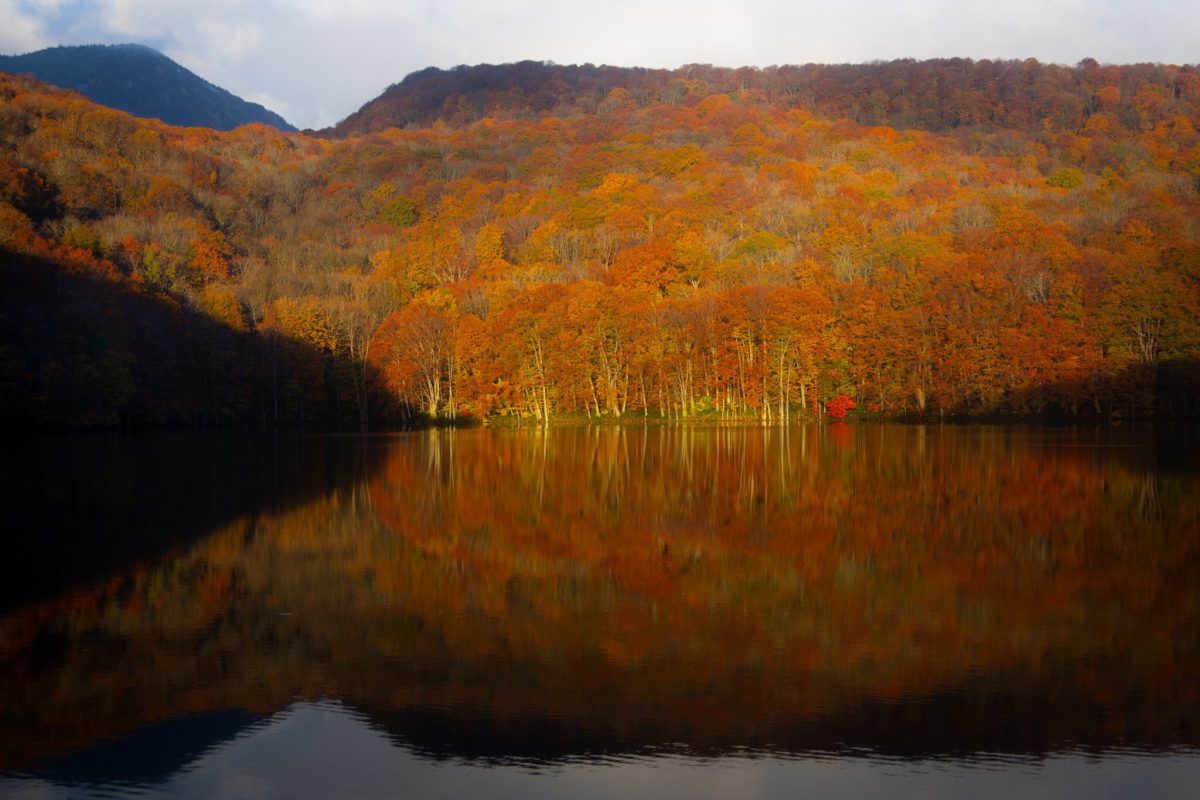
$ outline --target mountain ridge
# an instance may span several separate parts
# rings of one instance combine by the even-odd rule
[[[169,124],[185,127],[207,127],[219,130],[231,130],[244,124],[263,123],[289,133],[298,130],[281,116],[258,104],[245,100],[202,78],[153,48],[140,44],[58,46],[20,55],[0,55],[0,70],[29,75],[58,87],[78,91],[95,102],[144,118],[158,119]]]
[[[453,126],[469,125],[486,117],[529,119],[611,111],[653,105],[695,105],[714,93],[737,97],[739,104],[803,109],[817,116],[848,119],[856,123],[943,133],[986,132],[1030,128],[1049,117],[1057,128],[1081,128],[1096,111],[1116,111],[1125,127],[1136,128],[1154,100],[1146,91],[1168,100],[1200,94],[1200,69],[1195,65],[1144,64],[1104,65],[1088,57],[1073,66],[1026,60],[904,59],[853,64],[813,64],[734,68],[692,63],[675,69],[558,64],[534,61],[456,66],[450,69],[431,67],[413,72],[333,126],[316,133],[327,138],[342,138],[396,128],[428,126],[439,120]],[[1108,87],[1111,94],[1100,101],[1099,91]]]

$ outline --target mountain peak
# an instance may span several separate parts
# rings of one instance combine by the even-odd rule
[[[171,125],[208,127],[220,130],[230,130],[245,124],[263,123],[288,132],[296,130],[280,116],[258,104],[244,100],[196,75],[154,48],[138,43],[108,45],[57,46],[22,55],[0,56],[0,70],[16,73],[27,73],[42,81],[64,88],[78,91],[98,103],[122,110],[139,117],[156,118]]]

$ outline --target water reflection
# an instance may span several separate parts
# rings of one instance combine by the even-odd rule
[[[554,797],[591,798],[648,797],[676,798],[717,797],[769,798],[804,796],[870,797],[969,796],[977,798],[1060,795],[1067,789],[1089,797],[1192,798],[1196,751],[1163,754],[1119,751],[1103,759],[1075,749],[1040,758],[984,753],[965,761],[897,761],[869,754],[840,758],[743,750],[701,759],[682,752],[569,759],[548,764],[532,761],[506,770],[468,759],[448,763],[430,760],[374,726],[369,718],[336,702],[297,703],[198,754],[187,767],[155,781],[119,780],[76,782],[54,768],[0,780],[0,795],[15,798],[138,796],[182,798],[339,797],[476,797],[505,798]]]
[[[904,764],[1073,761],[1081,751],[1126,764],[1126,751],[1181,758],[1195,780],[1200,656],[1200,506],[1194,450],[1178,436],[1125,431],[830,426],[819,428],[612,428],[544,431],[439,431],[363,440],[307,438],[272,460],[271,474],[297,475],[295,483],[274,480],[267,501],[234,469],[210,469],[212,498],[226,475],[229,492],[249,499],[208,508],[204,533],[103,566],[99,581],[75,581],[76,590],[25,602],[0,618],[0,770],[23,771],[55,785],[128,782],[163,787],[228,744],[259,736],[300,707],[354,722],[389,743],[375,772],[390,775],[399,761],[558,768],[632,758],[700,766],[750,761],[901,759]],[[148,498],[177,478],[156,453],[133,461]],[[153,540],[136,520],[162,517],[128,512],[95,528]],[[166,751],[134,757],[124,774],[117,753],[144,753],[140,740],[160,742]],[[99,546],[82,527],[72,532],[84,548]]]
[[[337,487],[362,483],[378,465],[385,451],[369,442],[326,436],[158,432],[133,437],[109,433],[7,440],[0,444],[0,461],[5,467],[0,496],[8,524],[0,534],[5,557],[0,560],[0,611],[119,575],[136,565],[201,539],[236,518],[250,523],[260,513],[289,508]]]

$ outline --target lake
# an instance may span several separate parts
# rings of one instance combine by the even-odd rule
[[[540,430],[447,430],[371,435],[172,433],[44,437],[5,444],[3,494],[7,515],[0,580],[0,797],[763,797],[1195,797],[1200,765],[1200,435],[1189,427],[1066,428],[864,425],[587,427]]]

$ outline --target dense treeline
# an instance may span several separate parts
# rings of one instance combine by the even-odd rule
[[[849,119],[859,124],[955,134],[976,151],[990,150],[1002,156],[1021,149],[1020,136],[988,136],[1001,131],[1021,132],[1053,149],[1062,133],[1082,130],[1097,112],[1110,116],[1092,121],[1092,134],[1102,124],[1117,121],[1119,129],[1146,130],[1165,117],[1179,100],[1194,106],[1200,98],[1200,72],[1196,67],[1153,64],[1113,66],[1086,59],[1073,67],[1026,61],[976,61],[958,58],[925,61],[905,60],[848,65],[819,65],[725,68],[695,63],[675,70],[565,65],[528,61],[514,64],[462,66],[449,70],[431,68],[413,73],[325,133],[338,136],[359,135],[392,127],[428,126],[439,120],[456,125],[471,124],[485,117],[530,119],[602,112],[631,101],[640,106],[692,104],[711,94],[728,94],[786,110],[798,107],[824,117]]]
[[[861,412],[891,414],[1176,414],[1196,412],[1200,337],[1200,84],[1192,67],[945,61],[824,68],[632,70],[527,64],[417,73],[347,123],[371,131],[388,122],[430,124],[339,139],[286,135],[258,125],[223,134],[141,121],[16,78],[0,83],[0,247],[105,280],[239,331],[249,344],[249,388],[201,416],[218,419],[408,419],[414,407],[429,416],[749,416],[774,420],[818,413],[839,394],[853,399]],[[54,370],[72,369],[78,345],[29,335],[8,311],[0,374],[21,412],[39,421],[91,423],[52,401],[34,406],[23,398],[50,396]],[[89,355],[110,421],[154,418],[154,412],[126,403],[145,383],[117,391],[109,373],[133,353],[116,347],[117,358]],[[6,288],[5,308],[23,308],[23,294]],[[268,352],[291,351],[285,376]],[[408,117],[391,115],[398,95]]]

